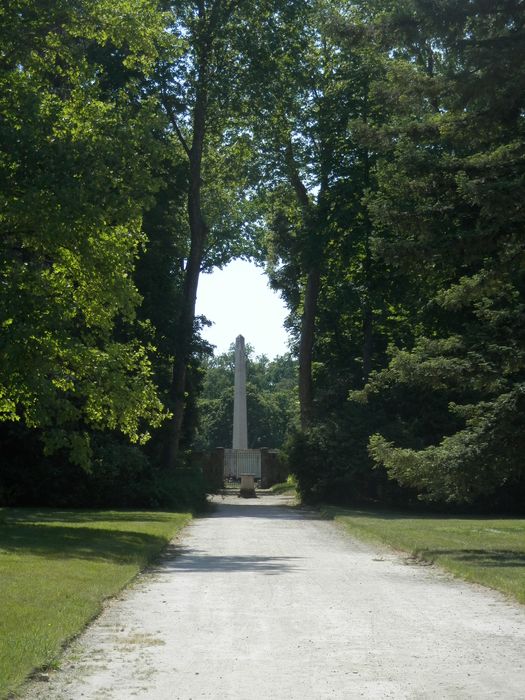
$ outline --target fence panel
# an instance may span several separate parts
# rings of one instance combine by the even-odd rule
[[[225,449],[224,454],[224,474],[225,478],[235,478],[239,479],[241,474],[253,474],[256,479],[260,479],[261,475],[261,452],[257,449]]]

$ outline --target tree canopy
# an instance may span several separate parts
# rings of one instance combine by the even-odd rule
[[[26,426],[41,430],[47,451],[66,447],[74,460],[87,466],[90,461],[89,428],[119,430],[134,441],[146,440],[150,428],[160,425],[165,413],[153,381],[147,328],[138,329],[136,309],[140,299],[133,281],[134,265],[145,240],[141,225],[142,212],[152,202],[159,185],[154,169],[162,156],[155,132],[164,126],[154,101],[140,94],[140,86],[154,64],[163,27],[162,16],[151,3],[37,3],[20,1],[2,11],[1,107],[2,117],[0,274],[1,356],[0,415],[6,421],[22,421]]]
[[[15,502],[40,498],[34,483],[49,475],[48,501],[58,489],[65,499],[74,481],[82,502],[115,492],[119,480],[137,483],[123,500],[165,503],[173,474],[185,467],[189,451],[229,444],[233,380],[229,353],[215,358],[199,333],[206,320],[194,317],[199,275],[240,256],[257,260],[287,304],[292,355],[279,358],[250,357],[248,399],[252,419],[251,446],[284,447],[304,498],[400,501],[425,500],[523,507],[525,477],[521,459],[524,430],[524,246],[525,10],[520,0],[458,2],[454,0],[264,0],[258,3],[211,0],[17,1],[0,8],[0,439],[5,467],[0,476],[0,501]]]

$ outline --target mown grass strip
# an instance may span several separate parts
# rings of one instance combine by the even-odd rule
[[[289,476],[286,481],[279,483],[275,484],[270,487],[270,491],[275,494],[287,494],[297,496],[297,484],[293,476]]]
[[[325,509],[326,514],[342,524],[351,533],[361,538],[385,544],[424,560],[434,562],[458,577],[499,590],[525,604],[525,519],[506,518],[442,517],[336,508],[330,507]]]
[[[188,513],[124,511],[72,511],[62,510],[4,509],[0,514],[0,697],[7,697],[35,668],[50,667],[56,663],[64,643],[78,633],[101,609],[104,599],[114,595],[154,558],[191,517]]]

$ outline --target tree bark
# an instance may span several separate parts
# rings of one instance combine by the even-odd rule
[[[372,259],[370,247],[370,241],[372,234],[372,223],[366,206],[364,212],[365,238],[365,246],[363,266],[365,293],[362,306],[362,326],[363,336],[362,359],[362,375],[363,386],[367,383],[372,368],[373,340],[374,320],[372,306]],[[364,159],[364,190],[368,191],[371,185],[370,178],[370,154],[367,148],[363,153]],[[366,124],[368,121],[368,84],[365,89],[364,113],[363,117]]]
[[[207,128],[208,106],[208,90],[211,72],[210,67],[214,40],[233,12],[236,4],[231,0],[215,0],[212,4],[207,6],[204,0],[195,0],[199,20],[195,38],[197,49],[197,73],[196,94],[193,116],[191,146],[188,146],[175,118],[174,129],[188,157],[189,163],[189,176],[187,206],[191,244],[185,272],[179,324],[179,335],[175,350],[175,356],[170,395],[172,407],[172,417],[168,433],[165,465],[171,470],[176,466],[186,403],[186,379],[187,367],[191,357],[194,332],[195,311],[198,283],[207,241],[209,230],[202,211],[201,197],[202,191],[202,168],[203,152]]]
[[[373,316],[368,300],[364,304],[362,325],[363,327],[363,348],[362,352],[363,368],[363,386],[367,383],[372,367],[373,335]]]
[[[166,464],[169,469],[175,468],[178,454],[185,409],[186,372],[191,353],[193,337],[196,301],[199,277],[206,243],[208,236],[208,227],[203,216],[201,202],[202,178],[202,161],[205,136],[208,101],[208,61],[211,48],[211,38],[209,34],[204,41],[200,55],[199,76],[193,118],[193,132],[191,146],[188,151],[189,165],[189,175],[187,207],[191,244],[185,272],[179,320],[179,334],[176,347],[170,394],[172,409],[172,416],[168,432]]]
[[[372,225],[367,211],[365,211],[365,248],[363,264],[364,282],[365,291],[362,306],[362,329],[363,335],[362,358],[362,378],[363,386],[367,383],[372,367],[373,343],[374,320],[372,306],[372,260],[370,246],[370,240],[372,233]],[[366,163],[365,186],[369,186],[369,161],[367,153],[366,158]]]
[[[317,305],[320,287],[320,271],[318,267],[308,272],[304,298],[304,307],[301,322],[301,328],[299,352],[299,393],[301,428],[305,431],[311,424],[313,415],[313,381],[312,376],[313,348],[315,336],[315,323],[317,311]]]
[[[315,329],[321,274],[321,265],[317,258],[314,263],[312,254],[306,254],[307,262],[306,279],[301,324],[299,350],[299,394],[301,427],[304,431],[311,425],[313,417],[313,401],[314,397],[312,373],[313,351],[315,336]],[[306,188],[300,177],[295,161],[293,151],[293,146],[290,138],[286,146],[286,160],[289,178],[302,212],[303,224],[308,237],[315,236],[315,218],[314,206],[311,201]]]
[[[207,235],[207,227],[201,217],[197,217],[191,226],[192,242],[184,279],[181,313],[179,320],[179,333],[173,370],[170,395],[172,403],[172,416],[168,438],[167,466],[171,469],[175,468],[178,454],[185,408],[186,370],[191,354],[191,348],[193,337],[193,327],[195,315],[196,298],[203,251]],[[194,199],[190,190],[188,206],[196,209]]]

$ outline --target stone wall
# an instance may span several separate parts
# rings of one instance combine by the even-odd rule
[[[224,472],[225,448],[216,448],[215,450],[207,452],[194,452],[192,455],[192,462],[195,467],[201,469],[209,492],[214,493],[224,486]],[[261,462],[261,476],[259,484],[261,488],[268,488],[275,484],[285,481],[288,475],[288,469],[286,464],[280,460],[278,450],[274,450],[266,448],[260,448]]]
[[[261,480],[260,484],[261,488],[268,488],[275,484],[285,481],[288,475],[288,469],[286,464],[280,460],[278,450],[271,450],[267,448],[261,448]]]

